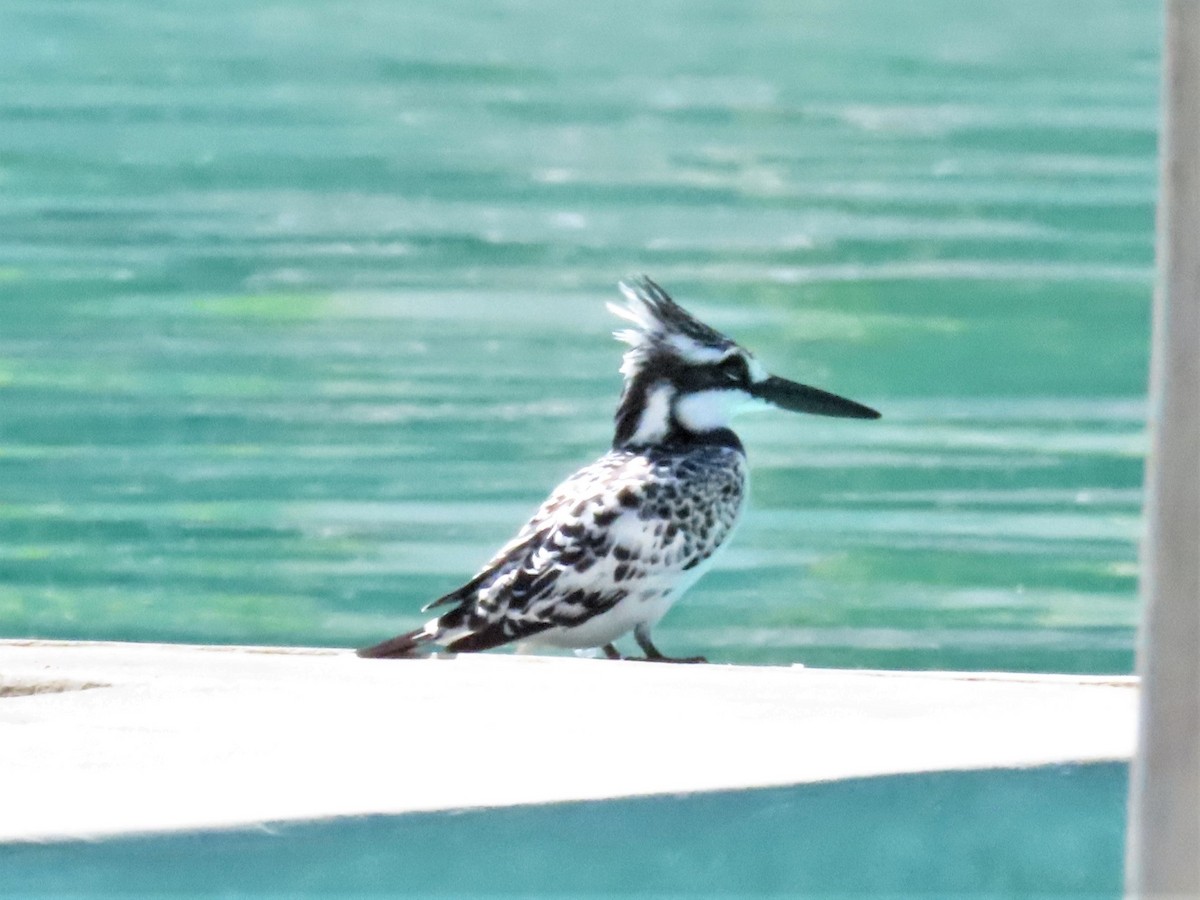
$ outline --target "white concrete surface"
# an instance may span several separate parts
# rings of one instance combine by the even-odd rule
[[[1136,692],[1133,678],[816,670],[797,667],[689,666],[489,654],[414,661],[360,660],[348,651],[90,643],[0,641],[0,840],[21,840],[250,824],[366,813],[392,813],[776,785],[908,772],[1127,759],[1134,745]]]

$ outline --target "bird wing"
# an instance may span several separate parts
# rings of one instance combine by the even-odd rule
[[[518,537],[504,546],[470,581],[456,589],[422,606],[422,612],[444,605],[468,602],[482,588],[506,574],[526,557],[531,545],[538,537],[537,533],[526,534],[524,530]]]
[[[639,488],[645,476],[645,460],[626,454],[610,454],[562,482],[511,542],[503,547],[471,581],[426,607],[459,602],[458,615],[446,614],[450,650],[481,650],[530,636],[551,627],[575,625],[616,605],[628,592],[614,586],[610,578],[599,578],[590,570],[612,551],[615,522],[636,517],[643,498]]]
[[[463,605],[456,635],[446,645],[450,651],[482,650],[531,636],[553,627],[575,625],[610,608],[626,595],[626,591],[613,589],[611,582],[602,578],[599,584],[586,572],[611,549],[604,528],[580,528],[567,522],[538,533],[523,544],[520,561],[510,560],[495,577],[476,588],[473,598]]]

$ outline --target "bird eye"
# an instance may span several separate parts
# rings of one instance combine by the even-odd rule
[[[719,365],[718,370],[721,376],[727,380],[733,382],[741,382],[745,380],[747,375],[747,371],[745,363],[740,357],[734,356],[725,360]]]

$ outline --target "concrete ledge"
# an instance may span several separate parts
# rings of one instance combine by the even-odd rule
[[[342,650],[16,641],[0,641],[0,768],[5,774],[0,840],[30,840],[239,825],[346,815],[495,806],[791,784],[884,774],[1129,759],[1135,739],[1136,692],[1134,678],[976,673],[908,673],[737,666],[678,666],[555,657],[480,655],[413,661],[361,660]]]

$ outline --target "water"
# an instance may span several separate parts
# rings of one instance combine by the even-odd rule
[[[1032,897],[1120,898],[1122,816],[1127,777],[1125,766],[1106,764],[1020,771],[939,773],[740,792],[349,820],[242,831],[134,837],[110,841],[0,847],[6,892],[16,896],[60,896],[86,890],[90,894],[262,896],[335,895],[553,895],[746,896],[750,895],[979,898]]]
[[[620,359],[603,306],[619,276],[644,271],[751,348],[776,372],[835,390],[884,411],[876,424],[765,413],[740,427],[753,466],[752,508],[727,557],[659,627],[664,651],[738,662],[1123,672],[1131,669],[1153,233],[1159,23],[1155,6],[1126,0],[1044,3],[606,3],[594,8],[544,2],[329,3],[7,2],[0,8],[0,636],[359,645],[421,622],[418,606],[466,580],[559,479],[606,448]]]

